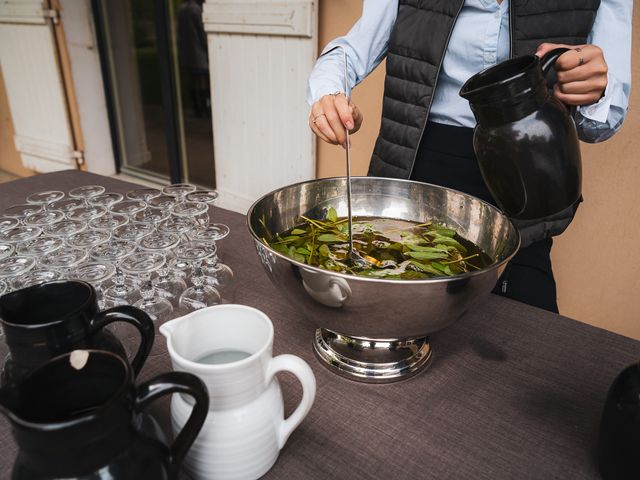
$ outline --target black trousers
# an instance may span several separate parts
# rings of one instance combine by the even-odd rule
[[[465,192],[495,205],[494,201],[483,180],[476,160],[472,145],[473,129],[446,125],[429,122],[426,128],[418,152],[411,179],[418,181],[440,185]],[[555,280],[553,274],[550,257],[552,238],[547,238],[520,250],[509,263],[494,289],[493,293],[517,300],[553,312],[558,312]]]

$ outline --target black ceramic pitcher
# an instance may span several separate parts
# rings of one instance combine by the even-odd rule
[[[601,420],[597,451],[597,458],[600,471],[604,480],[635,480],[640,479],[640,362],[629,366],[621,372],[610,387]]]
[[[548,52],[541,60],[533,54],[508,60],[478,73],[469,79],[462,87],[460,95],[468,100],[477,122],[473,143],[479,166],[486,185],[500,208],[511,217],[517,219],[539,219],[553,215],[571,206],[579,199],[581,192],[581,159],[578,139],[574,121],[563,104],[549,93],[545,77],[560,55],[569,50],[563,47]]]
[[[136,376],[142,367],[152,347],[155,334],[153,322],[147,314],[137,308],[129,306],[120,306],[100,312],[98,307],[95,289],[88,283],[81,281],[55,281],[25,288],[0,297],[0,321],[10,353],[10,357],[5,364],[2,376],[2,384],[18,380],[32,370],[52,358],[78,348],[94,348],[114,352],[126,359],[126,353],[120,341],[104,327],[114,322],[125,322],[134,326],[140,334],[140,345],[131,363]]]
[[[173,372],[162,374],[139,386],[134,386],[131,366],[119,356],[109,352],[93,350],[76,350],[50,360],[29,374],[19,383],[0,389],[0,409],[9,419],[18,450],[12,473],[13,480],[77,479],[160,480],[177,478],[180,464],[199,432],[207,416],[209,400],[207,388],[197,376],[184,372]],[[174,392],[188,395],[194,399],[194,407],[187,422],[170,447],[138,430],[136,416],[157,398]]]

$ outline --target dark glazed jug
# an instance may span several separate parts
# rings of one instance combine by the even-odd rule
[[[114,322],[125,322],[134,326],[140,334],[140,345],[131,363],[135,374],[139,372],[148,356],[154,341],[155,333],[153,322],[147,314],[137,308],[129,306],[120,306],[101,312],[98,308],[96,293],[91,284],[81,281],[55,281],[25,288],[0,297],[0,321],[10,353],[2,374],[2,384],[18,380],[29,372],[53,357],[80,348],[94,348],[114,352],[126,359],[126,353],[120,341],[104,327]]]
[[[534,55],[519,57],[500,63],[473,76],[462,87],[460,95],[468,100],[477,122],[474,134],[474,148],[482,175],[489,190],[500,208],[508,215],[516,219],[539,219],[553,215],[571,206],[579,199],[581,192],[581,157],[575,124],[564,105],[549,93],[545,77],[559,56],[570,49],[558,48],[549,52],[541,59]]]
[[[604,480],[635,480],[640,479],[640,364],[636,363],[628,367],[620,373],[613,383],[609,390],[601,421],[597,452],[597,458],[600,471]]]
[[[12,473],[13,480],[78,479],[159,480],[178,478],[179,465],[198,434],[207,415],[209,399],[206,387],[198,377],[185,372],[173,372],[162,374],[137,387],[133,383],[131,367],[119,356],[109,352],[93,350],[76,350],[51,360],[24,378],[19,384],[0,389],[0,409],[9,419],[18,450]],[[187,422],[170,447],[137,429],[136,415],[156,399],[174,392],[190,395],[196,402]]]

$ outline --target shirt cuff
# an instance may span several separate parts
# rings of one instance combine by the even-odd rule
[[[598,102],[588,105],[584,105],[578,106],[578,112],[584,117],[600,123],[607,123],[608,116],[612,101],[612,96],[611,92],[615,91],[615,89],[611,82],[614,81],[607,72],[607,86],[604,95],[600,98]]]

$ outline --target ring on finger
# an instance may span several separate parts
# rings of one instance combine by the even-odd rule
[[[582,50],[580,47],[578,47],[574,49],[579,55],[579,62],[578,66],[582,66],[585,62],[584,63],[584,58],[581,54]]]
[[[314,115],[313,120],[312,120],[315,125],[317,123],[317,119],[320,117],[325,116],[326,118],[326,114],[325,113],[321,113],[317,115]]]

